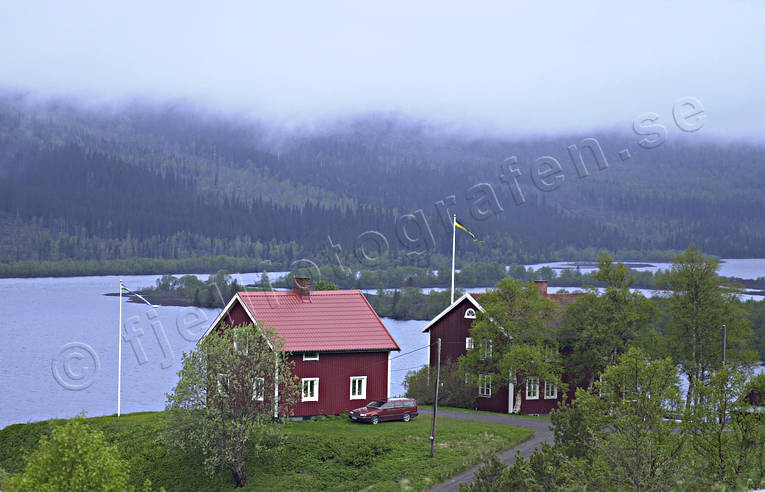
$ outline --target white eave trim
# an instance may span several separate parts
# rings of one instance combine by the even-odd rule
[[[432,326],[464,300],[468,299],[474,307],[482,312],[486,312],[485,311],[482,306],[468,293],[467,293],[462,296],[456,300],[428,323],[422,330],[423,333],[428,332]]]
[[[216,318],[197,343],[200,343],[222,320],[230,311],[236,302],[240,304],[252,322],[254,326],[258,327],[259,323],[258,322],[240,297],[238,292],[236,293],[225,307]],[[266,336],[266,340],[270,348],[273,350],[273,345]]]

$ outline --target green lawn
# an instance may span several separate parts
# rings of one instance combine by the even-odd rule
[[[435,459],[429,459],[431,419],[423,415],[408,422],[385,422],[375,426],[350,422],[346,417],[331,417],[301,422],[290,422],[285,425],[286,444],[273,450],[261,463],[248,462],[248,483],[244,490],[416,490],[421,490],[463,471],[486,458],[488,454],[508,448],[531,435],[532,431],[509,426],[439,418]],[[108,439],[117,445],[125,459],[129,461],[133,481],[138,487],[147,477],[157,489],[161,486],[169,490],[234,490],[230,472],[223,470],[210,477],[205,473],[198,456],[167,448],[160,437],[164,424],[161,411],[87,419],[88,424],[103,431]],[[9,472],[16,472],[21,465],[24,452],[33,448],[40,436],[58,421],[12,425],[0,431],[0,466]]]

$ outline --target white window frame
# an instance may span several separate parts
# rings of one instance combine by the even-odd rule
[[[303,353],[302,360],[305,361],[314,361],[319,360],[319,353],[317,352],[312,352],[308,353]]]
[[[557,385],[556,383],[552,383],[548,381],[544,381],[544,399],[557,399]],[[548,388],[552,388],[552,391],[548,391]]]
[[[252,401],[264,401],[265,389],[265,378],[259,377],[253,378],[252,395]]]
[[[492,394],[491,381],[491,375],[483,374],[478,375],[478,393],[479,397],[490,398]]]
[[[481,342],[481,360],[492,359],[492,353],[493,343],[491,339],[482,339]]]
[[[539,377],[529,377],[526,381],[526,390],[525,394],[526,400],[539,400]],[[530,392],[530,388],[534,390],[534,393]]]
[[[319,378],[301,378],[301,401],[304,402],[319,401]],[[306,385],[310,385],[313,390],[313,395],[306,395]]]
[[[474,348],[474,345],[472,337],[466,337],[465,342],[465,348],[466,350],[470,350]]]
[[[236,335],[234,335],[233,344],[234,350],[241,355],[248,355],[249,350],[248,344],[248,342],[245,337],[245,345],[244,350],[240,350],[239,344],[236,339]]]
[[[362,399],[366,399],[367,376],[350,376],[350,399],[353,400]],[[354,388],[354,383],[361,387],[359,388]],[[356,389],[355,394],[354,393],[354,389]]]
[[[476,314],[475,309],[471,308],[468,308],[465,312],[464,318],[467,319],[476,319]]]
[[[468,372],[469,373],[465,373],[465,379],[464,381],[466,385],[472,385],[473,383],[474,377],[473,379],[473,374]]]
[[[218,373],[217,382],[217,390],[219,395],[227,396],[230,388],[230,378],[228,374],[222,373]],[[224,386],[224,380],[225,382],[225,389]]]

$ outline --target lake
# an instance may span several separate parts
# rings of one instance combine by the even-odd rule
[[[119,276],[95,276],[91,277],[18,279],[0,279],[0,406],[0,428],[13,423],[72,417],[84,410],[92,416],[116,413],[119,298],[102,295],[119,290]],[[176,383],[182,352],[194,349],[195,342],[218,313],[216,309],[164,306],[154,310],[145,305],[123,301],[123,321],[134,337],[132,343],[123,342],[122,413],[160,409],[164,407],[165,395]],[[391,393],[395,395],[404,393],[402,383],[407,370],[427,364],[428,353],[425,349],[409,353],[428,344],[428,336],[420,332],[426,321],[382,319],[386,326],[402,348],[402,352],[392,354]],[[134,290],[154,285],[158,275],[122,276],[125,285]],[[260,278],[260,274],[244,274],[241,279]]]
[[[119,290],[119,276],[91,276],[63,278],[0,279],[0,428],[13,423],[71,417],[84,410],[92,416],[116,413],[118,298],[102,295]],[[122,409],[124,413],[164,408],[165,395],[176,383],[182,353],[194,348],[195,342],[218,313],[216,309],[164,306],[154,310],[145,305],[123,302],[123,320],[133,337],[130,343],[123,343]],[[419,368],[427,363],[428,336],[420,331],[427,322],[418,320],[401,321],[383,318],[383,322],[402,348],[402,353],[392,353],[391,395],[403,394],[403,380],[408,370]],[[765,259],[749,260],[724,260],[723,264],[735,269],[737,277],[750,278],[765,276]],[[126,286],[134,290],[153,286],[160,275],[122,276]],[[260,279],[260,272],[235,275],[244,284]],[[272,280],[284,276],[284,271],[268,274]],[[724,270],[720,273],[731,275],[731,270]],[[486,289],[467,289],[472,292]]]

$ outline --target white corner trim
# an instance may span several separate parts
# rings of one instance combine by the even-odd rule
[[[259,328],[260,325],[241,298],[240,299],[239,293],[236,293],[210,326],[197,343],[198,344],[214,329],[231,310],[235,302],[239,302],[243,309],[250,319],[254,326]],[[261,330],[262,333],[272,351],[274,349],[273,345],[269,339],[265,337],[265,333]]]
[[[427,324],[422,330],[423,333],[428,332],[433,325],[438,322],[441,318],[447,314],[455,307],[464,300],[467,299],[473,304],[475,308],[480,310],[481,312],[485,312],[482,306],[468,293],[466,293],[451,304],[440,313]]]
[[[197,342],[197,344],[201,342],[219,323],[230,311],[234,304],[238,298],[238,292],[228,303],[215,319],[202,336]]]
[[[388,351],[388,359],[387,364],[388,368],[387,375],[387,397],[390,398],[391,396],[391,355],[392,351]]]

